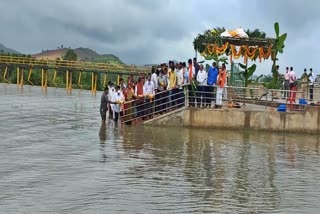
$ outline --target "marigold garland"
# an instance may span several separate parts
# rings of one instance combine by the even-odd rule
[[[254,51],[250,52],[250,46],[249,48],[246,44],[245,46],[245,53],[247,57],[247,58],[252,59],[255,57],[256,53],[256,48],[255,47],[251,47],[253,50]]]
[[[231,55],[236,59],[239,59],[242,53],[242,46],[240,46],[239,50],[237,53],[236,47],[234,45],[230,45],[231,47],[231,53],[232,51]]]
[[[242,56],[244,57],[244,63],[246,63],[248,59],[254,60],[258,56],[261,63],[262,59],[267,59],[271,56],[272,52],[272,45],[269,46],[267,51],[265,53],[265,49],[262,47],[257,47],[245,45],[240,46],[238,51],[235,45],[232,45],[227,42],[221,46],[220,48],[218,44],[209,44],[207,45],[205,51],[200,55],[204,56],[216,54],[224,54],[229,46],[229,44],[231,49],[230,58],[230,62],[232,62],[234,58],[235,59],[239,59],[241,55]]]
[[[264,58],[267,59],[269,58],[271,53],[272,47],[273,46],[269,46],[267,52],[268,53],[264,53],[263,47],[262,49],[261,47],[261,51]]]
[[[227,41],[222,47],[217,47],[219,46],[215,44],[215,52],[219,54],[224,54],[229,44]]]
[[[265,48],[261,47],[259,49],[259,57],[261,63],[262,58],[267,59],[269,58],[271,54],[272,46],[269,46],[267,51],[265,54],[264,49]]]
[[[208,44],[206,48],[206,52],[210,55],[212,55],[215,51],[215,46],[211,44]]]

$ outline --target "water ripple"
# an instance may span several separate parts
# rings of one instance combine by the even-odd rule
[[[320,206],[318,202],[320,183],[317,178],[320,173],[319,140],[317,136],[284,135],[256,132],[240,132],[215,130],[139,127],[115,127],[112,123],[101,127],[98,109],[100,95],[93,97],[87,92],[74,91],[73,96],[66,96],[64,89],[49,89],[48,95],[43,95],[40,88],[34,87],[26,88],[23,95],[17,92],[14,86],[2,86],[5,90],[0,91],[0,143],[1,147],[0,174],[0,213],[72,213],[76,214],[99,213],[318,213]]]

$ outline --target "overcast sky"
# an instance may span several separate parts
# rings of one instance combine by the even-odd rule
[[[320,36],[320,1],[310,0],[214,0],[86,0],[0,0],[0,26],[2,27],[0,35],[0,43],[24,53],[37,53],[44,49],[53,49],[61,45],[75,47],[87,47],[95,50],[99,53],[111,53],[120,57],[125,63],[134,64],[140,64],[166,62],[170,59],[175,59],[179,61],[185,61],[195,55],[192,44],[194,37],[206,29],[218,26],[223,26],[228,29],[234,29],[240,27],[247,29],[258,28],[266,32],[268,36],[274,37],[273,23],[278,21],[280,25],[280,31],[289,33],[284,54],[280,56],[279,64],[282,70],[287,66],[293,66],[298,74],[302,73],[303,68],[313,67],[316,74],[320,71],[320,57],[318,40]],[[258,73],[269,74],[271,62],[258,64]]]

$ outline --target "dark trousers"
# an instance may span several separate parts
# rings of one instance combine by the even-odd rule
[[[106,119],[106,113],[108,109],[104,109],[100,108],[100,113],[102,121],[105,121]]]
[[[314,86],[313,85],[309,85],[309,91],[310,97],[310,101],[313,101],[313,92]]]
[[[214,87],[212,86],[206,86],[206,104],[210,106],[211,106],[212,101],[213,99],[213,95]]]
[[[172,90],[172,106],[177,106],[179,102],[178,100],[179,96],[178,93],[178,89],[176,88]]]
[[[155,111],[158,113],[160,109],[159,106],[161,100],[158,99],[160,99],[160,95],[161,95],[158,90],[155,96],[155,107],[156,105]]]
[[[183,87],[182,89],[179,89],[180,97],[180,101],[181,107],[185,106],[185,95]]]
[[[289,80],[285,80],[284,85],[284,90],[288,90],[284,93],[284,97],[286,98],[290,96],[289,94],[290,92],[289,93],[290,87]]]
[[[170,108],[176,106],[177,102],[177,98],[176,93],[177,95],[177,89],[172,89],[168,91],[168,96],[167,94],[168,99],[168,103],[167,107]]]
[[[150,99],[146,99],[144,106],[144,111],[143,116],[151,116],[152,110],[152,101],[151,103]]]
[[[203,105],[205,100],[206,100],[205,87],[206,86],[198,86],[197,99],[197,106],[200,107],[202,103]]]
[[[137,117],[139,118],[144,116],[144,101],[141,101],[137,102],[136,106],[137,112]]]
[[[161,112],[165,109],[167,100],[167,92],[164,91],[160,92],[159,91],[157,102],[156,106],[157,105],[156,111],[159,113],[163,113]]]
[[[116,124],[118,123],[119,115],[120,113],[115,111],[115,116],[114,120]]]
[[[184,94],[184,90],[182,89],[177,89],[176,97],[177,101],[177,104],[179,108],[184,106],[185,98]]]
[[[192,90],[192,86],[190,85],[188,85],[188,90],[189,102],[189,106],[194,107],[195,105],[195,94]]]

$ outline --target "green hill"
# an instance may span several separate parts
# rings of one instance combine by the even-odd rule
[[[6,47],[2,44],[0,42],[0,54],[10,53],[11,54],[22,54],[17,51]]]
[[[76,54],[78,58],[78,60],[83,61],[90,61],[104,63],[124,64],[117,56],[110,54],[99,54],[93,50],[88,48],[84,48],[80,47],[81,48],[72,49]],[[34,57],[40,59],[49,59],[54,60],[57,58],[61,58],[65,55],[68,50],[67,48],[60,48],[62,49],[53,50],[49,50],[43,51],[40,53],[32,55]]]

